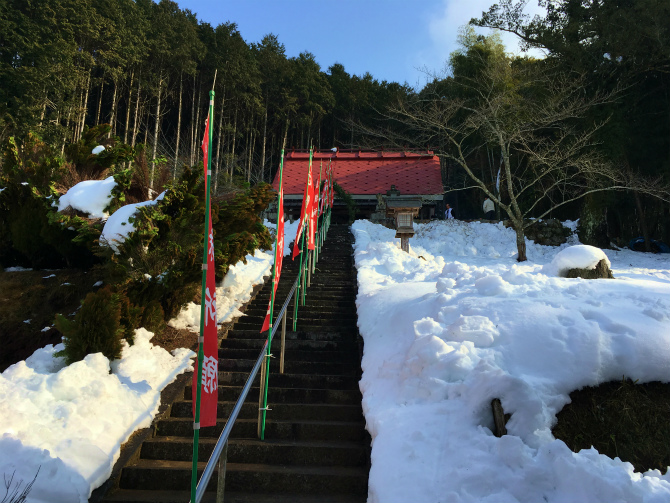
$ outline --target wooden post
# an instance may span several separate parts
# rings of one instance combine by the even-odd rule
[[[491,403],[494,421],[495,427],[494,435],[497,437],[500,437],[507,434],[505,423],[504,411],[501,404],[501,400],[497,399],[493,399]]]
[[[226,470],[227,462],[227,458],[228,442],[226,442],[223,449],[218,461],[217,486],[216,503],[223,503],[224,499],[225,483]]]

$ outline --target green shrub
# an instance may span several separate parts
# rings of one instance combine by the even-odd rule
[[[348,219],[350,224],[354,222],[356,214],[356,204],[353,198],[350,193],[344,190],[338,183],[334,181],[333,184],[334,190],[336,195],[345,202],[348,212]]]
[[[118,295],[114,294],[110,287],[104,287],[96,292],[88,293],[74,319],[70,320],[61,315],[56,316],[55,326],[63,335],[64,349],[55,355],[64,357],[68,365],[81,360],[88,354],[100,352],[111,360],[120,358],[122,347],[121,342],[124,330],[120,323],[121,313],[121,308]]]
[[[166,324],[164,318],[164,311],[159,302],[154,300],[149,303],[144,309],[141,321],[141,326],[153,333],[159,333],[165,328]]]

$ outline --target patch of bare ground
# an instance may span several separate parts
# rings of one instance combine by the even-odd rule
[[[96,288],[97,279],[94,272],[87,272],[76,269],[63,269],[59,270],[34,270],[7,272],[0,272],[0,349],[0,373],[9,366],[28,357],[36,350],[48,344],[56,344],[61,342],[61,335],[53,326],[56,314],[62,314],[68,317],[73,317],[86,294]]]
[[[593,447],[599,452],[612,458],[617,457],[632,464],[639,473],[656,468],[665,474],[670,462],[670,384],[658,382],[639,384],[628,379],[619,381],[608,382],[595,387],[587,387],[569,394],[572,402],[564,407],[557,416],[558,421],[552,431],[555,437],[562,440],[575,452]]]

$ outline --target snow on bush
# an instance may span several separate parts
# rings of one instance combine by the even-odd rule
[[[116,253],[119,254],[118,246],[126,240],[126,238],[136,229],[130,220],[135,214],[138,208],[145,206],[154,205],[165,196],[165,191],[154,200],[150,200],[138,203],[130,204],[121,207],[110,216],[105,223],[100,238],[100,244],[108,246]]]
[[[112,195],[112,191],[116,185],[113,175],[103,180],[87,180],[80,182],[69,189],[67,193],[60,196],[58,203],[58,211],[62,211],[68,207],[82,212],[88,214],[90,218],[106,218],[110,215],[103,210],[109,205]]]
[[[576,245],[564,249],[557,253],[550,264],[545,265],[542,269],[542,273],[552,276],[558,276],[565,277],[566,273],[571,269],[595,269],[597,264],[603,259],[609,268],[611,268],[611,263],[607,256],[601,249],[587,245]]]

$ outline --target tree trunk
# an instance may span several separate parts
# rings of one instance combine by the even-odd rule
[[[220,160],[220,149],[222,141],[223,132],[222,128],[223,122],[224,109],[225,97],[225,87],[224,85],[222,96],[220,114],[219,118],[219,122],[216,155],[215,171],[214,178],[214,193],[216,193],[218,185],[218,181]]]
[[[128,136],[128,130],[129,124],[130,114],[132,99],[132,90],[134,78],[134,71],[131,71],[130,81],[129,86],[129,91],[128,98],[126,104],[126,116],[124,130],[124,143],[127,144]]]
[[[193,81],[193,88],[191,122],[191,136],[190,140],[191,145],[190,152],[190,166],[194,166],[195,146],[196,141],[195,136],[195,120],[196,98],[196,75],[194,72]]]
[[[72,124],[72,142],[74,143],[78,141],[78,137],[82,111],[84,90],[82,85],[80,89],[78,103],[73,119]]]
[[[650,237],[646,220],[639,192],[633,191],[636,206],[638,215],[638,219],[640,227],[644,240],[645,252],[651,252],[651,244]]]
[[[111,128],[107,136],[109,139],[115,131],[116,110],[116,106],[117,84],[115,78],[113,81],[114,88],[112,102],[112,108],[111,113],[110,124]]]
[[[141,73],[138,79],[138,85],[134,118],[133,132],[131,142],[131,147],[134,147],[135,145],[137,133],[139,106],[141,90]]]
[[[260,165],[261,173],[261,181],[264,181],[264,177],[265,157],[266,153],[267,133],[267,119],[268,115],[267,108],[267,98],[266,103],[264,119],[263,140],[262,144],[261,161]]]
[[[104,88],[104,74],[101,82],[99,95],[99,99],[97,109],[96,117],[95,121],[95,125],[99,125],[99,119],[100,117],[102,100]]]
[[[183,82],[182,73],[180,73],[180,81],[179,100],[178,111],[177,132],[175,148],[175,159],[173,173],[173,180],[177,179],[176,178],[176,173],[177,169],[179,152],[180,132],[181,125],[182,105],[182,100]]]
[[[197,98],[197,102],[196,119],[194,125],[194,135],[193,146],[192,148],[194,153],[193,158],[194,158],[193,165],[197,163],[200,157],[200,153],[198,147],[198,140],[200,136],[199,132],[200,124],[200,113],[201,91],[202,90],[198,89]]]
[[[43,121],[45,116],[47,99],[48,96],[45,91],[44,95],[42,108],[40,116],[40,120],[38,126],[38,127],[42,128]]]
[[[83,107],[80,125],[79,130],[79,139],[83,133],[88,107],[88,101],[91,82],[91,70],[89,70],[87,79],[85,96],[83,102]]]
[[[514,229],[516,233],[516,242],[518,253],[517,261],[522,262],[527,260],[526,251],[526,246],[523,225],[523,220],[519,221],[513,220]]]
[[[232,181],[233,173],[234,169],[235,149],[236,142],[237,128],[238,109],[236,106],[235,110],[233,130],[233,134],[231,150],[231,155],[229,161],[229,167],[228,171],[229,181]]]
[[[149,199],[152,199],[153,185],[154,181],[155,167],[155,161],[158,141],[160,118],[161,96],[163,78],[161,73],[159,80],[159,84],[156,110],[155,119],[154,136],[152,158],[150,178],[150,184]]]

